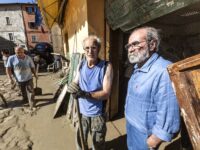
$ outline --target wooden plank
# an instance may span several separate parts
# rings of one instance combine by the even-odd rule
[[[188,132],[194,149],[196,150],[200,150],[200,98],[200,55],[196,55],[196,56],[191,57],[173,64],[168,67],[168,69],[170,76],[179,104]]]
[[[106,2],[106,6],[105,10],[106,12],[106,16],[108,23],[111,27],[114,30],[120,28],[124,31],[127,31],[152,20],[160,17],[190,5],[200,2],[200,0],[177,0],[179,1],[171,0],[150,0],[152,1],[146,0],[107,0]]]
[[[53,116],[53,118],[55,118],[58,112],[59,108],[60,108],[65,96],[67,92],[67,85],[68,84],[64,85],[64,87],[62,91],[57,100],[56,105]]]

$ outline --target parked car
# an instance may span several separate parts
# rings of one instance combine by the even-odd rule
[[[54,62],[54,58],[52,54],[51,53],[53,52],[53,48],[52,45],[46,42],[40,42],[42,43],[37,43],[33,49],[32,48],[31,53],[32,57],[37,57],[40,59],[38,60],[40,63],[40,65],[48,65]]]

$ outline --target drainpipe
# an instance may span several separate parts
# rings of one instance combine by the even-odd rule
[[[28,52],[29,50],[28,45],[29,47],[28,42],[28,38],[27,34],[26,25],[25,23],[23,11],[22,4],[20,4],[21,9],[22,19],[24,26],[24,27],[25,41]]]
[[[106,60],[106,19],[105,15],[106,13],[105,8],[106,0],[104,0],[104,60]]]

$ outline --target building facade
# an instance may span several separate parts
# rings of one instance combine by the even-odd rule
[[[27,46],[29,50],[35,47],[36,44],[40,42],[44,42],[51,43],[51,36],[50,31],[45,24],[43,20],[42,21],[41,25],[37,26],[35,22],[35,18],[36,6],[37,8],[36,4],[22,4],[22,12],[24,25],[26,38],[27,40]]]
[[[25,34],[25,30],[23,21],[23,17],[22,13],[21,6],[20,4],[1,4],[0,7],[0,50],[5,49],[7,49],[12,53],[15,46],[17,45],[21,45],[27,48],[26,38]]]
[[[14,53],[14,47],[18,45],[24,46],[25,50],[30,50],[35,47],[36,44],[40,42],[46,42],[52,44],[51,39],[51,33],[50,31],[45,24],[43,20],[42,21],[41,25],[37,26],[36,27],[35,18],[35,10],[37,6],[36,4],[24,3],[12,3],[8,4],[0,4],[0,50],[4,49],[8,49],[12,55],[13,51]]]

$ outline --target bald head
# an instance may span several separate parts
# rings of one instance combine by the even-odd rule
[[[20,46],[16,46],[18,47],[15,47],[15,54],[16,54],[18,58],[23,59],[25,57],[24,48]]]

